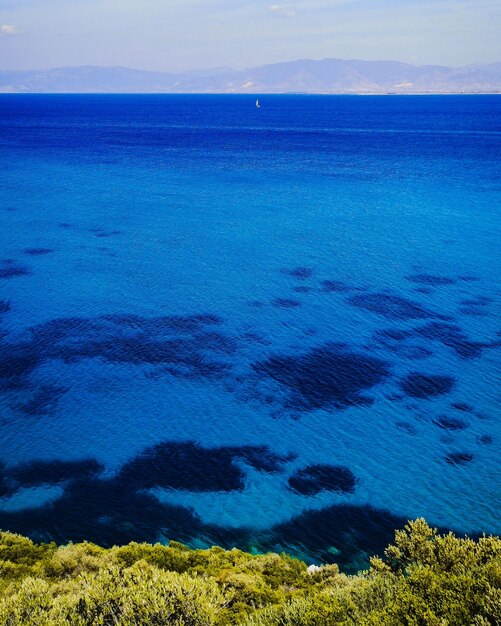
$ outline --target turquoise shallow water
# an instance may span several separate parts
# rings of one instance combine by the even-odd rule
[[[499,532],[499,357],[500,353],[499,160],[501,141],[501,100],[497,96],[361,97],[263,96],[259,111],[247,96],[1,96],[0,101],[1,208],[0,213],[0,392],[1,424],[0,527],[62,542],[86,538],[105,544],[136,540],[178,539],[197,546],[218,543],[259,550],[282,549],[314,561],[337,560],[347,569],[358,567],[390,540],[395,527],[421,514],[433,524],[463,532]]]

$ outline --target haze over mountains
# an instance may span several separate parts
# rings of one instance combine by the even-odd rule
[[[435,65],[418,66],[392,61],[370,61],[331,59],[318,60],[302,60],[273,64],[242,70],[223,68],[175,73],[145,71],[119,67],[100,67],[96,66],[64,67],[46,70],[20,71],[0,71],[0,92],[29,93],[251,93],[371,94],[452,93],[501,93],[501,63],[471,65],[457,68]]]

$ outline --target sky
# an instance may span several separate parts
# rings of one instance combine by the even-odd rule
[[[0,0],[0,70],[21,70],[80,65],[122,66],[142,69],[172,72],[219,67],[243,68],[290,60],[333,58],[374,60],[397,60],[419,65],[436,64],[455,66],[501,61],[501,0],[284,0],[123,0]]]

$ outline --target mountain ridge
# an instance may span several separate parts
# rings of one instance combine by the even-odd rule
[[[28,70],[20,71],[0,70],[0,93],[256,93],[361,94],[491,93],[501,93],[501,62],[454,67],[439,65],[414,65],[397,61],[366,61],[354,59],[336,59],[328,58],[320,60],[305,59],[269,64],[238,70],[226,67],[180,72],[164,72],[134,69],[120,66],[103,67],[90,65],[61,67],[44,70]]]

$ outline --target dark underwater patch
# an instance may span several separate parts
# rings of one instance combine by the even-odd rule
[[[470,341],[459,326],[441,322],[431,322],[415,330],[416,335],[429,340],[437,341],[452,349],[462,358],[474,358],[479,357],[482,353],[482,349],[488,344]]]
[[[427,375],[419,373],[410,373],[401,382],[400,386],[407,396],[422,399],[427,399],[449,393],[455,385],[455,379],[449,376],[439,375]]]
[[[237,531],[203,524],[196,514],[184,507],[162,503],[143,490],[163,482],[176,483],[184,489],[191,475],[199,489],[209,485],[201,474],[204,469],[218,472],[220,482],[228,484],[223,471],[238,472],[232,474],[234,485],[240,485],[241,471],[233,462],[242,461],[262,471],[273,472],[282,470],[282,465],[294,457],[274,454],[265,446],[248,446],[205,449],[195,444],[168,442],[167,447],[154,446],[125,465],[114,478],[99,478],[103,466],[93,459],[74,461],[35,461],[13,468],[8,475],[6,485],[2,482],[4,468],[0,462],[0,496],[4,490],[8,496],[18,487],[44,484],[62,484],[64,491],[59,499],[39,507],[12,512],[0,511],[0,527],[24,534],[39,540],[54,540],[60,543],[87,540],[106,546],[127,543],[132,540],[154,542],[159,540],[161,536],[187,542],[194,538],[203,537],[210,544],[245,546],[249,537],[247,531]],[[202,468],[198,469],[189,464],[202,462]],[[166,481],[166,469],[171,472],[170,479]],[[223,462],[223,467],[217,467],[216,462]],[[168,452],[173,453],[173,458],[168,458]],[[157,468],[151,463],[160,463]]]
[[[395,353],[399,359],[414,360],[422,360],[432,356],[433,352],[428,348],[418,345],[414,345],[407,343],[403,343],[395,342],[383,339],[380,343],[389,351]],[[366,349],[370,350],[371,346],[367,344]]]
[[[403,394],[399,393],[390,393],[386,395],[387,399],[393,402],[398,402],[405,399],[405,397]]]
[[[406,433],[410,435],[416,435],[417,431],[416,427],[412,424],[406,421],[400,420],[395,423],[396,427]]]
[[[7,301],[0,300],[0,315],[3,314],[7,313],[11,310],[11,306],[9,302]]]
[[[464,412],[473,412],[474,409],[472,405],[462,402],[454,402],[456,403],[451,403],[451,407],[459,411]]]
[[[315,464],[298,470],[289,478],[288,483],[290,489],[302,495],[314,495],[322,491],[330,491],[346,493],[353,493],[357,480],[351,471],[347,467],[334,466],[322,464]]]
[[[389,349],[400,354],[412,359],[411,351],[417,347],[410,345],[405,348],[398,347],[394,342],[402,342],[413,337],[430,341],[436,341],[453,350],[462,358],[476,358],[481,356],[483,349],[496,346],[498,342],[479,342],[470,340],[459,326],[441,321],[432,321],[423,326],[414,328],[412,331],[396,329],[385,329],[377,331],[373,336],[375,340],[384,345]],[[426,354],[427,348],[420,347],[420,350],[424,351],[421,358],[431,355],[431,351]],[[404,354],[409,351],[408,355]]]
[[[476,297],[468,299],[461,300],[460,304],[464,306],[482,306],[480,307],[486,306],[490,304],[494,301],[493,298],[488,297],[484,296],[476,296]]]
[[[251,300],[247,302],[247,305],[253,308],[260,308],[264,307],[266,303],[262,301],[256,300]]]
[[[84,344],[77,349],[70,348],[67,355],[70,359],[75,357],[82,358],[101,358],[113,363],[125,363],[139,365],[165,366],[165,370],[175,376],[189,378],[218,377],[231,368],[229,363],[210,359],[207,354],[200,350],[201,346],[191,338],[187,339],[182,338],[162,340],[150,339],[143,336],[124,337],[118,337],[110,341],[104,339],[100,342]]]
[[[33,247],[31,248],[27,248],[23,250],[24,253],[31,256],[39,256],[48,254],[54,252],[54,249],[50,248],[39,248]]]
[[[467,427],[467,423],[460,419],[443,415],[433,420],[433,423],[445,430],[452,431],[462,430]]]
[[[285,457],[274,453],[264,446],[252,446],[205,448],[193,442],[162,442],[144,451],[137,457],[126,463],[119,472],[116,480],[130,489],[147,489],[157,487],[186,490],[194,492],[223,492],[243,490],[244,486],[245,473],[235,462],[239,460],[261,471],[270,472],[278,472],[291,457]]]
[[[215,315],[205,314],[189,316],[172,316],[148,318],[132,315],[111,315],[94,318],[69,318],[55,319],[29,329],[29,340],[18,344],[0,343],[0,382],[11,387],[26,385],[26,378],[42,363],[51,359],[59,359],[69,364],[85,358],[100,358],[109,362],[159,366],[174,376],[193,379],[202,378],[220,378],[231,369],[231,364],[219,357],[233,355],[237,348],[237,341],[212,328],[221,324],[222,320]],[[26,411],[36,410],[36,405],[42,406],[44,401],[43,392],[31,404],[25,407]]]
[[[407,330],[395,329],[383,329],[376,332],[375,335],[377,338],[388,339],[395,341],[401,341],[413,336],[411,332]]]
[[[460,307],[457,312],[463,315],[475,317],[487,317],[491,314],[483,308],[471,306],[469,307]]]
[[[196,515],[184,507],[160,503],[156,498],[147,494],[130,491],[115,481],[89,477],[72,481],[65,487],[63,495],[55,501],[40,507],[13,512],[0,512],[0,527],[29,536],[37,540],[53,540],[62,544],[72,541],[90,541],[105,546],[125,544],[133,540],[140,541],[157,542],[162,532],[171,538],[182,541],[198,535],[209,535],[210,527],[205,528]]]
[[[491,436],[493,435],[485,434],[487,435],[483,435],[479,436],[477,440],[479,444],[486,445],[491,445],[495,439]]]
[[[301,306],[301,302],[297,300],[293,299],[283,298],[277,298],[272,301],[272,306],[285,309],[294,308]]]
[[[31,338],[30,344],[26,343],[25,346],[30,346],[37,349],[44,348],[50,350],[52,345],[62,342],[96,336],[100,331],[104,332],[105,328],[98,318],[94,319],[90,318],[69,317],[67,318],[56,318],[30,328],[29,331]]]
[[[312,288],[305,285],[301,285],[293,287],[292,291],[296,292],[297,293],[308,293],[312,291]]]
[[[122,234],[121,233],[121,231],[117,230],[106,230],[99,228],[90,228],[89,231],[90,232],[94,234],[94,236],[101,238],[106,238],[114,236]]]
[[[376,358],[350,351],[344,345],[336,344],[327,344],[322,347],[314,349],[304,354],[288,356],[273,356],[266,360],[252,364],[254,371],[263,376],[268,376],[292,392],[287,405],[297,410],[311,410],[319,408],[342,408],[352,405],[362,404],[368,400],[360,394],[383,381],[389,376],[390,370],[388,363]]]
[[[26,415],[31,416],[37,416],[48,415],[52,413],[56,407],[58,401],[69,389],[55,385],[43,385],[40,389],[36,390],[33,396],[28,400],[18,405],[17,408]]]
[[[320,563],[338,563],[344,571],[354,573],[368,563],[369,557],[375,554],[382,554],[386,546],[394,540],[394,528],[403,528],[408,520],[398,517],[387,511],[375,509],[370,506],[347,505],[336,505],[317,511],[307,511],[289,521],[274,527],[265,535],[260,543],[261,549],[278,551],[287,550],[288,546],[300,546],[303,551],[310,554],[313,561]]]
[[[37,368],[41,361],[41,357],[36,350],[32,350],[29,346],[7,344],[0,344],[0,386],[10,388],[16,388],[25,384],[26,378]]]
[[[401,297],[384,293],[372,293],[370,294],[360,294],[353,296],[348,299],[349,304],[358,308],[364,309],[392,320],[405,320],[434,318],[447,319],[441,315],[428,310],[417,303]]]
[[[294,268],[285,268],[281,270],[281,273],[292,277],[299,280],[305,280],[311,277],[314,273],[314,269],[310,267],[296,267]]]
[[[73,480],[96,476],[104,471],[104,466],[94,459],[84,459],[72,461],[55,460],[49,461],[31,461],[25,464],[19,465],[9,470],[8,476],[22,487],[27,487],[38,486],[44,484],[58,484]]]
[[[8,480],[7,474],[4,463],[0,461],[0,498],[6,497],[11,495],[13,491],[11,485]]]
[[[259,446],[238,446],[222,448],[229,452],[236,461],[242,461],[257,470],[269,473],[277,473],[282,471],[285,464],[297,458],[297,454],[291,453],[283,456],[272,451],[266,446],[261,445]]]
[[[332,292],[337,292],[342,293],[347,292],[352,290],[352,288],[344,282],[336,280],[325,280],[321,282],[322,291],[329,293]]]
[[[478,411],[475,411],[474,414],[477,418],[483,421],[489,420],[490,418],[491,417],[486,414]]]
[[[446,455],[445,459],[446,463],[453,465],[465,465],[473,461],[473,454],[466,452],[454,452]]]
[[[224,320],[219,316],[214,314],[207,313],[205,314],[195,314],[187,316],[171,316],[168,318],[172,324],[172,322],[175,319],[178,323],[180,320],[189,321],[192,323],[203,325],[222,325]]]
[[[443,286],[455,284],[457,281],[448,277],[438,276],[426,274],[412,274],[414,275],[405,276],[405,279],[411,282],[426,285],[437,287],[438,286]]]
[[[31,274],[31,271],[27,268],[23,266],[11,264],[7,264],[9,265],[0,266],[0,279],[5,279],[5,280],[17,277],[23,276],[27,276]]]
[[[183,333],[194,333],[202,330],[207,326],[219,326],[223,324],[223,319],[216,315],[210,314],[198,314],[182,316],[175,315],[147,318],[132,314],[109,314],[96,319],[109,321],[117,325],[151,334],[172,333],[172,332]]]
[[[312,327],[304,329],[303,334],[303,336],[312,337],[318,335],[319,330],[316,328],[310,328]]]
[[[421,360],[432,356],[433,352],[427,347],[421,345],[417,345],[408,340],[412,338],[414,334],[412,331],[391,328],[377,331],[374,333],[372,339],[383,346],[388,350],[398,355],[399,359],[417,360]]]
[[[214,331],[203,331],[205,332],[194,333],[192,336],[193,347],[202,351],[207,351],[230,356],[236,352],[237,348],[237,343],[235,340],[220,332]]]

